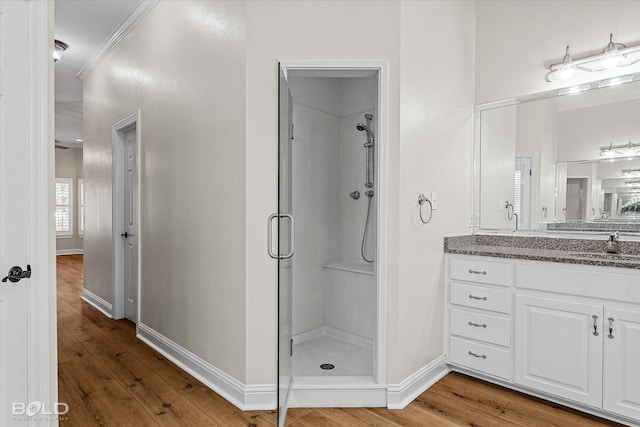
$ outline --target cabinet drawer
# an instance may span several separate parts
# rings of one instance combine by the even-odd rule
[[[477,308],[506,313],[511,313],[510,295],[509,291],[478,286],[451,283],[450,290],[450,300],[452,304],[460,305]]]
[[[512,264],[498,262],[482,259],[478,260],[460,259],[453,258],[450,262],[450,275],[452,279],[477,282],[505,286],[509,286],[512,282]]]
[[[510,380],[511,362],[510,351],[453,337],[450,337],[450,352],[449,359],[451,363],[466,367],[492,375]]]
[[[493,315],[452,308],[450,311],[450,333],[456,335],[483,341],[493,344],[510,347],[510,319]]]

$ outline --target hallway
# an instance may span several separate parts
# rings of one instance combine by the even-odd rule
[[[80,299],[83,285],[82,255],[57,256],[57,266],[59,401],[69,404],[69,413],[60,417],[60,426],[224,426],[276,426],[275,411],[241,411],[136,338],[134,325],[126,320],[113,321]],[[540,426],[585,427],[617,424],[600,419],[459,374],[451,373],[402,410],[388,410],[384,408],[302,408],[289,410],[287,424],[292,427],[339,426],[457,426],[472,425],[495,426]]]
[[[60,426],[155,426],[160,425],[171,426],[268,426],[275,425],[275,411],[242,412],[136,338],[134,324],[125,320],[113,321],[85,302],[80,299],[83,284],[82,255],[57,256],[57,266],[59,401],[69,404],[69,413],[60,419]]]

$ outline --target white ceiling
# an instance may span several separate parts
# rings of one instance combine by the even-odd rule
[[[82,139],[82,81],[75,75],[82,69],[92,56],[136,8],[142,0],[55,0],[55,38],[68,44],[69,48],[65,51],[61,59],[55,63],[55,139],[67,146],[80,146],[76,139]]]

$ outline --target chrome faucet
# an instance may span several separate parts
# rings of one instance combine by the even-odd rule
[[[614,254],[618,254],[620,253],[620,249],[618,232],[614,232],[610,234],[609,239],[606,243],[605,248],[605,252],[607,253]]]

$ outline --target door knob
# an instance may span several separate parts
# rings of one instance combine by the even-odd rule
[[[7,280],[14,283],[19,281],[24,278],[31,278],[31,266],[27,264],[27,270],[22,270],[22,268],[18,266],[11,267],[7,276],[2,279],[2,282],[7,282]]]
[[[126,233],[122,233],[121,236],[125,237],[123,238],[128,238],[129,236],[128,232],[124,232]]]

